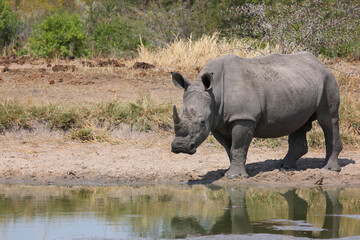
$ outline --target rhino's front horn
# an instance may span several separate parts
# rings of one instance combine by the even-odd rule
[[[181,120],[177,112],[176,106],[174,104],[173,106],[173,117],[174,123],[175,125],[179,125],[181,121]]]
[[[188,133],[186,123],[184,121],[183,122],[179,116],[175,104],[173,107],[173,114],[174,126],[175,134],[179,136],[186,136]]]

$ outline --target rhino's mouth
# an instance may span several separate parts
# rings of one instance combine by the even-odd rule
[[[196,148],[194,148],[190,149],[191,150],[187,153],[191,155],[195,153],[196,153]]]
[[[186,151],[182,150],[172,149],[172,152],[176,154],[183,153],[189,154],[190,155],[194,155],[192,154],[196,153],[196,148],[191,149]]]
[[[172,147],[171,151],[176,154],[180,153],[184,153],[192,155],[192,154],[196,153],[196,149],[195,145],[191,145],[191,147],[188,151],[188,149],[180,149]]]

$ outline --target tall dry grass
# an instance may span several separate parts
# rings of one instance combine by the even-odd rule
[[[196,67],[205,65],[206,62],[210,60],[225,54],[233,54],[242,57],[253,57],[265,55],[270,52],[268,47],[265,45],[260,49],[260,44],[254,41],[234,39],[230,40],[220,37],[219,33],[215,33],[211,36],[205,35],[198,40],[194,41],[191,37],[187,39],[176,38],[173,42],[165,45],[165,47],[159,47],[154,49],[147,47],[142,44],[138,47],[138,56],[136,60],[150,63],[158,66],[169,67],[167,66],[176,67]]]

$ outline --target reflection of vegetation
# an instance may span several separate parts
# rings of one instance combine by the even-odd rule
[[[257,222],[265,220],[274,219],[288,219],[288,213],[289,209],[285,199],[274,189],[266,189],[250,188],[246,194],[246,203],[249,216],[251,222]]]
[[[341,190],[339,194],[339,201],[343,207],[343,213],[341,214],[347,215],[351,215],[355,214],[360,215],[360,191],[359,189],[351,188],[348,188]],[[360,218],[355,219],[346,217],[342,217],[340,221],[339,233],[339,237],[352,236],[356,236],[360,235]]]
[[[171,224],[172,228],[175,238],[184,238],[188,235],[203,235],[207,233],[204,229],[194,217],[189,217],[185,218],[179,217],[175,217],[171,220]]]
[[[312,224],[313,224],[314,227],[318,228],[322,228],[324,224],[325,220],[326,208],[326,200],[324,195],[323,192],[319,191],[319,190],[315,188],[313,189],[300,189],[296,191],[296,192],[298,196],[306,201],[308,205],[308,208],[306,217],[306,221]],[[313,236],[317,236],[321,233],[319,232],[313,232]]]
[[[212,191],[208,188],[204,186],[182,187],[184,188],[167,186],[157,187],[150,186],[132,187],[128,186],[118,187],[56,187],[34,186],[11,186],[0,186],[0,226],[19,218],[32,219],[36,217],[43,217],[56,218],[61,216],[61,214],[66,213],[68,217],[73,215],[74,217],[80,212],[91,212],[98,218],[115,223],[119,223],[126,218],[140,236],[149,233],[160,238],[162,234],[166,234],[162,237],[171,237],[170,232],[161,232],[161,229],[170,230],[173,217],[182,216],[182,219],[195,219],[200,220],[200,224],[204,227],[213,225],[218,217],[222,215],[224,211],[222,208],[228,204],[228,196],[224,190]],[[163,222],[166,226],[159,226],[158,222]]]
[[[31,222],[40,218],[51,219],[61,219],[66,212],[66,219],[76,218],[80,215],[90,215],[101,221],[117,226],[124,223],[132,229],[134,236],[145,237],[160,237],[169,238],[213,234],[242,234],[254,232],[281,233],[304,237],[333,237],[356,236],[360,235],[360,219],[350,218],[344,215],[360,214],[360,189],[346,188],[340,190],[331,188],[323,190],[314,188],[291,189],[239,188],[218,188],[214,190],[204,185],[184,186],[117,186],[97,187],[93,186],[79,187],[0,185],[0,228],[6,230],[10,222],[16,222],[20,220]],[[303,220],[315,227],[327,230],[319,232],[291,231],[271,230],[271,222],[267,222],[272,219],[295,220]]]

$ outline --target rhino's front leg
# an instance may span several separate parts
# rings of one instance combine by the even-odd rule
[[[230,169],[226,172],[225,176],[228,178],[237,178],[241,176],[246,178],[249,177],[246,171],[245,166],[246,159],[249,146],[253,137],[254,129],[255,124],[251,121],[245,121],[237,121],[232,124],[231,135],[232,133],[232,143],[230,153]]]

